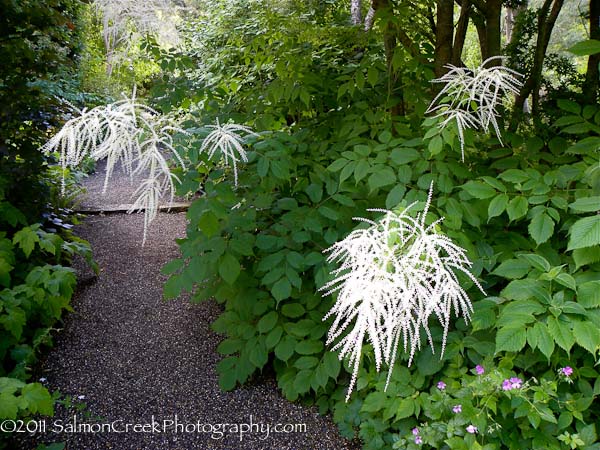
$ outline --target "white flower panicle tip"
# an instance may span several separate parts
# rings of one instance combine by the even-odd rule
[[[446,84],[431,103],[427,112],[437,112],[436,117],[445,118],[439,125],[443,128],[455,120],[458,130],[462,157],[464,161],[464,129],[480,129],[488,133],[491,127],[501,143],[501,133],[497,119],[499,114],[497,108],[501,104],[507,94],[518,94],[523,84],[521,80],[522,76],[520,73],[501,65],[490,66],[490,62],[504,57],[497,56],[485,60],[479,67],[472,69],[450,65],[446,66],[449,70],[446,74],[432,82]]]
[[[200,150],[201,153],[206,152],[209,158],[213,158],[215,154],[220,155],[223,159],[225,164],[232,166],[234,173],[234,183],[237,188],[238,178],[237,164],[239,161],[246,162],[248,161],[247,155],[243,145],[245,137],[240,134],[243,133],[247,135],[259,136],[246,126],[235,124],[229,124],[221,125],[218,119],[215,125],[208,125],[207,127],[212,130],[204,140]]]
[[[425,220],[431,201],[431,188],[424,211],[412,217],[409,213],[415,202],[400,213],[384,210],[369,210],[385,214],[378,222],[362,218],[355,219],[368,223],[370,227],[356,230],[326,250],[328,263],[339,262],[339,267],[331,272],[334,278],[320,289],[324,296],[337,293],[337,301],[325,317],[335,316],[328,334],[327,345],[334,343],[332,350],[338,350],[340,359],[347,356],[353,372],[347,396],[348,400],[356,381],[363,345],[368,342],[373,348],[377,371],[384,363],[389,366],[388,384],[400,343],[410,355],[409,366],[421,345],[420,330],[425,330],[433,352],[433,341],[429,328],[429,318],[433,315],[443,327],[442,355],[444,350],[452,311],[468,320],[472,309],[471,303],[454,272],[463,272],[483,291],[479,283],[469,271],[471,264],[462,248],[453,243],[451,239],[437,231],[441,219],[427,226]]]

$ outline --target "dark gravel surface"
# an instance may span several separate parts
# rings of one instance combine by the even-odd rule
[[[73,300],[74,312],[68,316],[65,327],[57,336],[55,346],[42,365],[40,375],[51,390],[59,389],[64,396],[73,396],[75,404],[86,404],[85,409],[76,412],[76,408],[59,408],[56,417],[46,420],[47,432],[12,443],[14,449],[34,449],[40,443],[65,441],[67,450],[114,449],[118,450],[167,449],[323,449],[340,450],[358,448],[341,438],[330,418],[319,415],[317,410],[293,404],[281,397],[274,380],[268,377],[231,392],[221,392],[215,367],[221,357],[215,351],[220,339],[209,327],[219,313],[219,306],[211,300],[193,305],[186,297],[164,302],[161,291],[165,279],[159,272],[161,266],[179,254],[174,238],[185,236],[186,215],[161,213],[150,229],[146,245],[141,247],[143,215],[90,216],[79,228],[79,234],[91,243],[102,272],[96,281],[90,281],[90,269],[78,268],[84,282]],[[85,433],[56,433],[57,424],[73,423],[75,413],[78,423],[114,423],[120,432],[128,424],[150,424],[177,420],[180,426],[175,433],[172,427],[165,432]],[[245,426],[255,424],[252,431],[240,437],[239,433],[211,434],[210,430],[224,423]],[[261,428],[278,424],[304,424],[306,431],[267,434]],[[181,426],[188,426],[190,432],[182,432]],[[90,179],[95,183],[101,174]]]

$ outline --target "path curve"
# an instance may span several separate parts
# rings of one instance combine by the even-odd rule
[[[167,302],[163,300],[161,291],[165,278],[158,272],[164,264],[180,254],[174,239],[185,236],[185,213],[170,214],[160,213],[150,229],[146,246],[140,246],[144,216],[119,214],[90,216],[78,229],[78,234],[90,242],[101,270],[97,280],[80,287],[73,300],[74,312],[69,315],[64,329],[57,335],[55,346],[42,365],[41,374],[49,388],[73,397],[75,404],[86,403],[86,409],[76,413],[79,423],[110,423],[116,421],[115,427],[122,431],[126,423],[147,425],[148,432],[155,422],[154,432],[102,433],[55,433],[59,428],[73,422],[74,408],[59,408],[56,417],[46,421],[48,431],[20,442],[18,448],[33,449],[40,443],[65,441],[69,450],[113,449],[120,450],[220,449],[309,450],[317,449],[340,450],[358,448],[342,438],[330,418],[320,416],[317,410],[293,404],[281,397],[274,380],[267,378],[227,393],[219,389],[216,365],[220,359],[216,349],[220,339],[209,327],[219,313],[219,305],[212,301],[195,304],[183,297]],[[222,437],[198,430],[200,423],[205,431],[224,423],[246,426],[251,422],[262,426],[282,424],[304,424],[307,432],[265,434],[257,425],[240,439],[240,434],[228,433]],[[86,205],[97,205],[115,201],[114,194],[105,199],[98,197],[99,172],[88,181],[92,198],[83,199]],[[176,416],[180,425],[188,426],[192,432],[165,432],[157,432],[163,420],[174,421]],[[131,188],[127,179],[120,177],[117,201],[127,203]],[[79,266],[80,277],[90,277],[89,270]]]

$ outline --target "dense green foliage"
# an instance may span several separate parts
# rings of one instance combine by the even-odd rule
[[[51,334],[69,305],[76,281],[74,271],[62,265],[70,262],[75,254],[84,255],[91,264],[91,251],[88,244],[71,234],[73,218],[63,201],[50,205],[49,200],[58,198],[60,173],[48,166],[53,162],[42,155],[38,148],[45,141],[47,130],[61,111],[55,95],[77,102],[83,98],[79,91],[75,61],[78,49],[77,18],[80,2],[74,0],[44,1],[0,1],[2,13],[0,32],[0,57],[3,63],[0,69],[0,420],[30,417],[35,414],[52,415],[54,401],[46,388],[40,383],[31,381],[32,367],[44,346],[51,344]]]
[[[161,106],[186,110],[191,118],[188,124],[197,139],[185,153],[194,169],[184,173],[183,192],[201,187],[206,193],[190,207],[187,237],[180,242],[182,256],[163,269],[172,276],[165,287],[165,296],[173,297],[183,290],[194,291],[196,301],[214,297],[225,309],[213,328],[227,337],[218,348],[225,357],[219,365],[221,387],[230,390],[267,366],[274,368],[280,388],[288,399],[315,402],[325,411],[332,411],[345,436],[360,436],[366,448],[417,448],[422,446],[453,449],[600,448],[594,423],[599,411],[600,379],[595,364],[600,345],[598,284],[600,280],[599,181],[598,159],[600,110],[560,99],[548,114],[555,122],[537,130],[504,134],[505,147],[488,137],[468,132],[463,163],[456,129],[439,130],[437,119],[422,119],[430,98],[431,69],[405,55],[395,63],[410,87],[403,92],[407,115],[391,117],[387,109],[394,104],[380,47],[371,37],[339,22],[338,10],[302,15],[240,6],[216,14],[217,2],[213,2],[211,28],[198,28],[193,52],[183,55],[156,53],[169,68],[181,64],[180,76],[160,81],[154,89]],[[443,355],[424,348],[410,367],[405,367],[408,357],[402,354],[385,392],[386,373],[377,373],[372,353],[366,348],[356,390],[347,404],[344,399],[348,376],[336,356],[323,346],[329,323],[321,320],[333,303],[316,291],[330,278],[322,251],[355,228],[354,216],[366,217],[368,208],[394,208],[425,199],[431,182],[435,190],[429,220],[445,216],[442,226],[448,236],[467,250],[486,292],[486,298],[465,279],[475,310],[471,322],[456,321]],[[224,116],[254,126],[261,136],[249,139],[249,161],[240,171],[237,189],[229,170],[198,153],[199,143],[208,131],[198,125]],[[440,348],[442,329],[431,324],[436,349]],[[516,387],[502,387],[511,377]],[[219,32],[235,28],[225,39]]]

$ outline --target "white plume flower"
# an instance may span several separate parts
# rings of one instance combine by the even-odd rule
[[[457,125],[462,156],[464,161],[464,130],[468,128],[484,130],[487,134],[492,127],[500,142],[502,142],[500,129],[497,119],[499,114],[497,108],[503,101],[507,94],[518,94],[522,85],[521,74],[511,69],[501,65],[490,66],[490,62],[504,57],[498,56],[486,59],[479,67],[472,69],[447,65],[449,71],[441,77],[431,82],[438,83],[446,84],[431,103],[427,112],[437,112],[436,116],[445,118],[440,124],[442,128],[455,120]]]
[[[247,162],[248,160],[246,152],[243,146],[245,137],[248,135],[259,136],[255,133],[249,127],[236,124],[229,124],[221,125],[218,119],[215,125],[208,125],[207,127],[212,130],[204,140],[199,152],[206,152],[211,160],[216,154],[224,159],[225,164],[232,166],[234,173],[234,183],[237,188],[238,180],[237,163],[240,161]],[[245,132],[246,136],[241,135]]]
[[[340,359],[348,356],[353,372],[347,396],[348,400],[356,382],[363,345],[368,342],[372,345],[378,372],[384,363],[389,366],[388,383],[391,375],[400,343],[409,355],[409,366],[416,352],[421,346],[420,331],[424,329],[433,352],[434,348],[429,326],[430,315],[438,319],[443,328],[442,355],[444,351],[452,311],[468,320],[473,307],[455,272],[464,272],[483,293],[479,283],[469,271],[471,264],[464,250],[438,231],[440,219],[427,226],[425,221],[431,201],[432,191],[431,187],[424,211],[412,217],[409,213],[415,202],[399,213],[375,209],[369,211],[384,213],[384,217],[377,221],[361,218],[355,218],[371,225],[367,228],[354,230],[346,238],[327,249],[328,261],[340,263],[339,267],[331,272],[334,278],[320,289],[324,296],[337,293],[337,300],[325,317],[335,316],[328,334],[327,345],[334,343],[332,349],[338,351]]]
[[[64,168],[78,166],[86,156],[98,160],[107,159],[105,179],[103,193],[108,189],[111,175],[116,164],[120,162],[125,172],[130,175],[145,175],[146,178],[135,192],[137,198],[129,212],[145,210],[144,243],[146,239],[147,227],[156,215],[161,198],[168,192],[172,201],[175,189],[174,184],[178,179],[171,171],[164,153],[168,150],[183,167],[183,161],[173,146],[171,132],[187,133],[185,131],[167,124],[165,118],[151,108],[136,101],[135,92],[132,97],[104,106],[99,106],[89,110],[76,110],[80,115],[66,122],[58,133],[51,138],[41,149],[44,153],[60,152],[60,165]]]

